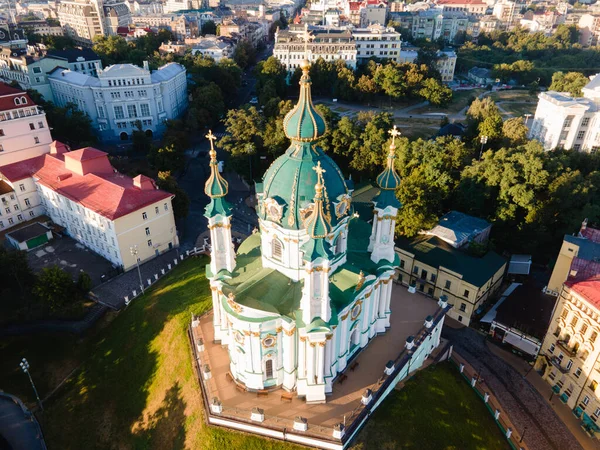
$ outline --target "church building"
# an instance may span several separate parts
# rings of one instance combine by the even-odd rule
[[[228,184],[219,174],[212,132],[207,136],[211,142],[210,160],[211,174],[204,189],[211,201],[206,209],[212,244],[210,265],[206,268],[212,291],[215,342],[227,347],[230,359],[230,371],[236,382],[251,391],[281,388],[295,393],[309,403],[322,403],[332,391],[334,379],[364,347],[390,327],[392,279],[399,262],[394,250],[395,219],[400,205],[394,194],[401,180],[394,169],[396,127],[391,131],[392,140],[386,166],[377,179],[381,193],[373,200],[373,217],[360,217],[354,212],[352,202],[352,183],[345,179],[339,167],[315,142],[327,132],[325,121],[313,105],[308,61],[303,61],[299,102],[286,116],[283,123],[285,133],[292,143],[285,153],[274,161],[257,187],[259,230],[244,241],[235,254],[231,232],[232,205],[227,202]]]

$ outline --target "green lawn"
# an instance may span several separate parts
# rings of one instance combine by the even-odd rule
[[[453,94],[452,100],[450,104],[442,107],[432,106],[427,106],[413,110],[414,114],[441,113],[445,113],[449,115],[460,113],[459,112],[467,106],[469,100],[473,98],[477,98],[481,93],[485,92],[485,89],[472,89],[470,90],[466,90],[454,91]]]
[[[82,360],[81,367],[46,405],[46,411],[39,416],[49,449],[221,449],[290,449],[299,447],[205,426],[200,391],[193,374],[186,330],[191,314],[204,312],[210,307],[209,286],[203,273],[207,259],[189,259],[136,300],[107,326],[81,342],[69,337],[8,340],[2,348],[0,387],[19,396],[28,392],[26,377],[19,373],[17,365],[21,355],[28,356],[32,366],[32,374],[44,393],[57,383],[56,367],[71,360],[67,373]],[[52,381],[46,379],[47,373],[55,373]]]
[[[481,399],[473,392],[469,385],[449,363],[441,363],[416,374],[400,391],[394,391],[376,411],[351,448],[357,450],[381,449],[386,450],[400,449],[431,450],[451,449],[470,450],[484,450],[509,449],[509,446]]]

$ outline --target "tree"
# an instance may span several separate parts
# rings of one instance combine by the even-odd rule
[[[565,73],[558,71],[552,77],[552,82],[549,88],[551,90],[561,92],[567,92],[576,97],[581,97],[582,93],[581,89],[589,82],[589,79],[579,72],[571,72]]]
[[[123,37],[116,35],[107,36],[97,35],[94,39],[93,49],[100,57],[104,66],[125,62],[130,62],[130,56],[131,49]]]
[[[172,144],[163,147],[151,149],[148,155],[148,161],[151,166],[161,172],[167,171],[170,173],[178,171],[183,169],[185,165],[184,153]]]
[[[49,49],[62,50],[70,49],[75,47],[75,43],[71,37],[65,36],[54,36],[51,35],[42,37],[42,41]]]
[[[149,150],[152,142],[152,138],[146,134],[142,128],[142,124],[139,119],[136,123],[136,129],[132,133],[132,147],[134,152],[139,153],[147,153]]]
[[[90,275],[87,273],[82,271],[79,274],[76,285],[77,288],[81,294],[81,295],[85,295],[91,290],[92,286],[92,281]]]
[[[201,32],[202,36],[211,35],[217,35],[217,27],[214,21],[210,20],[203,23],[201,28]]]
[[[430,104],[438,106],[445,106],[451,101],[452,97],[452,90],[447,86],[443,84],[434,78],[428,78],[423,82],[423,86],[419,93],[422,97],[430,102]]]
[[[518,146],[524,144],[527,140],[528,129],[521,117],[516,117],[506,120],[503,124],[502,129],[502,133],[508,141],[508,145]]]
[[[22,251],[9,250],[0,245],[0,273],[4,274],[2,283],[0,283],[0,309],[9,308],[18,308],[30,302],[31,298],[32,287],[35,283],[35,275],[28,265],[27,253]]]
[[[237,44],[234,51],[233,58],[237,65],[243,69],[253,65],[256,60],[256,51],[252,45],[249,40],[243,40]]]
[[[389,63],[378,68],[375,73],[374,80],[381,89],[383,93],[389,96],[390,100],[400,98],[406,90],[406,83],[402,72],[396,63]]]
[[[72,148],[78,148],[93,145],[97,140],[93,130],[91,120],[87,114],[77,109],[76,105],[72,103],[68,103],[65,107],[59,107],[50,102],[37,103],[43,107],[49,125],[52,129],[52,134],[53,138],[67,144]]]
[[[76,299],[75,290],[75,286],[70,275],[59,267],[55,265],[48,268],[43,268],[33,289],[34,294],[52,311],[55,311]]]
[[[380,172],[388,152],[386,144],[389,136],[388,131],[393,127],[393,117],[388,113],[376,113],[370,112],[360,112],[357,116],[357,123],[362,131],[360,135],[361,144],[354,153],[350,166],[353,169],[373,176]]]
[[[173,206],[173,212],[176,219],[184,218],[188,216],[189,211],[190,199],[185,190],[179,187],[175,179],[169,171],[162,171],[158,173],[157,186],[161,189],[167,191],[175,196],[172,202]]]

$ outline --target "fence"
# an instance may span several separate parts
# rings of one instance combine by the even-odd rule
[[[520,430],[518,430],[511,421],[506,411],[502,409],[498,400],[491,390],[486,384],[484,379],[480,377],[480,373],[475,370],[468,362],[454,351],[451,355],[449,359],[456,367],[464,378],[476,393],[484,402],[486,407],[494,419],[499,428],[506,438],[512,449],[517,450],[529,450],[528,446],[523,442],[524,432],[520,434]]]

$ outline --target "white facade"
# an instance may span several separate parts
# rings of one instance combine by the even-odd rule
[[[45,114],[42,109],[33,103],[27,94],[13,88],[0,86],[0,166],[30,158],[49,152],[52,139]]]
[[[561,147],[561,148],[585,151],[595,151],[600,148],[600,113],[598,109],[600,102],[600,78],[597,74],[583,89],[583,97],[575,98],[567,93],[560,93],[552,91],[541,93],[539,99],[529,136],[540,141],[546,150],[550,150]]]
[[[34,182],[33,178],[24,179],[13,183],[3,177],[0,172],[0,231],[11,227],[23,222],[44,214],[44,208],[42,204]]]
[[[143,68],[128,64],[112,65],[98,72],[97,78],[67,70],[56,70],[49,78],[56,104],[63,106],[70,102],[74,103],[91,118],[93,126],[104,140],[129,140],[139,121],[143,131],[150,135],[161,134],[164,130],[164,120],[178,118],[187,109],[187,84],[185,68],[177,63],[170,63],[151,73],[147,65]]]
[[[438,58],[436,61],[436,67],[440,73],[442,78],[442,82],[451,82],[453,81],[457,58],[457,56],[455,52],[451,50],[444,50],[437,53]]]
[[[343,60],[350,68],[355,69],[357,61],[357,50],[356,43],[349,31],[331,30],[326,31],[320,30],[311,31],[312,39],[308,46],[308,55],[305,51],[305,45],[300,34],[300,30],[294,32],[283,30],[275,34],[275,43],[273,51],[273,55],[291,72],[300,67],[300,63],[307,58],[311,63],[317,61],[320,57],[327,61]]]
[[[381,25],[372,25],[366,28],[352,29],[352,35],[355,41],[357,50],[357,60],[365,60],[374,57],[382,59],[389,59],[399,63],[401,60],[401,38],[400,33],[396,32],[393,28],[387,28]]]

